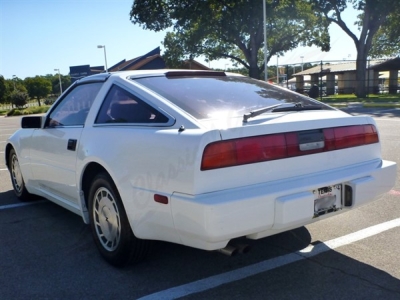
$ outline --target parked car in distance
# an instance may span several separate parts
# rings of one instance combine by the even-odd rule
[[[20,129],[9,138],[5,147],[5,157],[15,194],[22,200],[29,200],[36,195],[47,199],[81,216],[85,223],[90,224],[94,240],[102,256],[111,264],[118,267],[142,260],[148,253],[152,240],[161,240],[206,250],[225,249],[231,240],[240,237],[257,239],[286,231],[351,210],[370,202],[395,186],[396,164],[382,159],[380,137],[374,120],[367,116],[353,116],[310,98],[280,87],[239,75],[212,71],[166,70],[149,70],[98,74],[78,80],[60,96],[44,116],[23,116]]]

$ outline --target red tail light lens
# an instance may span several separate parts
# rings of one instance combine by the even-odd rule
[[[208,170],[233,166],[260,162],[305,155],[365,145],[379,142],[378,134],[374,125],[357,125],[322,129],[324,140],[324,146],[320,148],[311,150],[303,151],[300,148],[297,132],[293,132],[249,137],[245,138],[214,142],[206,146],[202,157],[201,170]]]
[[[228,141],[223,141],[215,143],[209,144],[206,148],[205,152],[203,154],[202,165],[202,169],[212,169],[225,167],[237,165],[237,158],[235,144],[235,140],[230,140]]]

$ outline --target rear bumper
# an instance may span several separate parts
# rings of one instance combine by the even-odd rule
[[[231,239],[244,236],[256,239],[299,227],[343,212],[373,201],[376,197],[388,191],[394,186],[396,177],[396,163],[388,161],[375,160],[370,162],[300,177],[249,186],[193,196],[185,194],[174,193],[171,199],[171,206],[175,228],[180,238],[182,244],[193,247],[208,250],[222,249]],[[338,211],[325,214],[319,217],[314,218],[314,208],[315,192],[318,188],[342,184],[342,206]],[[345,186],[351,187],[346,190],[351,192],[351,206],[345,206],[344,201]]]

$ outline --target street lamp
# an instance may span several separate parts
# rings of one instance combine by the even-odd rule
[[[264,0],[262,0],[263,4],[263,16],[264,40],[264,65],[265,81],[269,80],[268,79],[268,75],[267,56],[267,38],[266,19],[266,1]]]
[[[301,60],[301,69],[303,72],[303,60],[304,56],[300,56]]]
[[[12,75],[13,84],[14,88],[14,92],[16,89],[15,83],[16,75]]]
[[[54,71],[58,71],[59,78],[60,92],[60,96],[62,93],[62,85],[61,81],[60,70],[58,69],[54,69]]]
[[[276,70],[277,78],[276,81],[278,85],[279,83],[279,77],[280,79],[279,74],[279,64],[278,63],[279,55],[277,55],[277,63]]]
[[[107,62],[106,53],[106,46],[104,45],[98,45],[97,48],[103,48],[104,50],[105,64],[105,66],[106,70],[104,71],[108,72]]]

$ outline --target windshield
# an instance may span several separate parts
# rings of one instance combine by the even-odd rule
[[[134,80],[152,90],[181,108],[198,119],[213,118],[225,116],[242,116],[246,113],[269,106],[284,103],[299,103],[305,107],[311,105],[319,105],[324,109],[333,109],[322,103],[286,89],[274,86],[261,81],[246,77],[239,76],[197,77],[167,77],[161,76],[157,77],[135,78]]]

